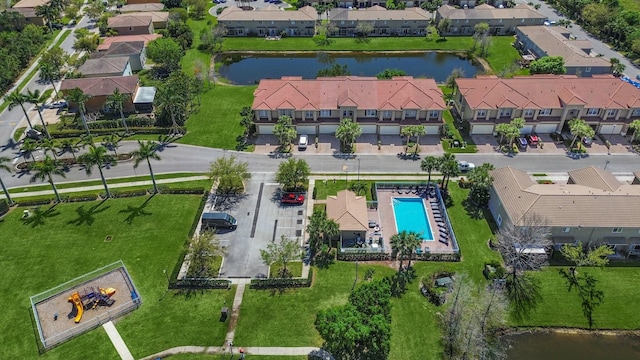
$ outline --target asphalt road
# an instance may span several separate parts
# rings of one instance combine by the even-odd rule
[[[490,162],[496,167],[511,166],[531,172],[558,173],[565,173],[570,170],[592,165],[602,167],[614,173],[628,175],[640,168],[640,158],[634,154],[605,154],[587,155],[583,157],[571,157],[567,155],[529,154],[520,154],[509,156],[496,154],[457,154],[458,160],[466,160],[478,164]],[[207,172],[211,164],[217,157],[235,155],[239,160],[249,162],[249,171],[254,174],[265,173],[275,173],[283,158],[274,158],[269,155],[246,153],[185,145],[172,144],[159,151],[160,161],[151,160],[154,173],[189,172]],[[305,159],[310,166],[313,173],[335,174],[335,176],[357,176],[358,168],[361,174],[382,173],[421,173],[420,160],[402,160],[393,155],[362,154],[346,157],[313,154],[296,156]],[[123,162],[105,171],[105,175],[109,178],[142,175],[149,174],[148,167],[143,163],[135,170],[132,162]],[[100,178],[97,172],[88,177],[82,168],[75,166],[66,173],[66,178],[54,177],[54,181],[77,181]],[[7,187],[23,186],[28,184],[31,176],[29,172],[18,172],[8,176],[3,173],[3,179]],[[138,148],[137,142],[123,142],[118,152],[128,152]],[[16,164],[24,160],[21,156],[14,159]],[[17,151],[7,154],[13,157],[18,156]],[[342,170],[345,164],[349,170],[347,174]],[[42,157],[42,153],[38,152],[35,158]]]

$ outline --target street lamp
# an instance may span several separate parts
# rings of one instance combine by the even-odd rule
[[[345,173],[345,189],[347,189],[348,185],[348,167],[346,164],[342,166],[342,169]]]

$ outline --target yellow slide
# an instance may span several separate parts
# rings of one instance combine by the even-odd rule
[[[75,317],[75,323],[79,323],[83,315],[84,307],[80,296],[78,292],[76,292],[72,294],[72,295],[68,300],[74,303],[76,307],[77,311],[77,313]]]

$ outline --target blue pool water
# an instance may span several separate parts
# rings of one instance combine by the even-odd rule
[[[429,241],[433,240],[433,235],[427,216],[427,212],[424,205],[423,199],[419,198],[393,198],[392,201],[396,225],[398,233],[404,230],[408,232],[413,231],[422,235],[422,240]]]

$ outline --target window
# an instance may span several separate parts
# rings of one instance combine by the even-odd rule
[[[501,226],[502,222],[502,220],[501,215],[498,215],[496,219],[496,224],[497,222],[498,226]]]
[[[383,118],[387,119],[391,118],[391,111],[385,110],[387,111],[383,111],[382,114]]]
[[[542,109],[539,114],[541,116],[547,116],[551,115],[552,109]]]
[[[331,115],[331,110],[320,110],[320,117],[330,117]]]
[[[591,67],[586,67],[585,70],[586,73],[590,73],[591,71]]]
[[[365,116],[368,117],[375,117],[377,115],[377,111],[375,110],[365,110]]]
[[[499,112],[499,116],[502,117],[507,117],[511,116],[512,110],[510,109],[501,109]]]
[[[632,112],[632,116],[640,116],[640,109],[634,109]]]
[[[608,111],[607,109],[607,117],[615,117],[617,113],[617,110],[613,109],[609,109]]]
[[[589,108],[587,111],[587,115],[591,116],[595,116],[598,115],[599,109],[595,108]]]
[[[406,110],[405,112],[405,116],[410,118],[415,117],[416,117],[417,113],[417,111],[415,110]]]
[[[272,25],[274,25],[274,21],[272,19],[271,24]]]
[[[439,111],[435,110],[431,110],[429,113],[429,118],[438,118],[439,116]]]
[[[305,119],[313,119],[314,115],[314,111],[307,110],[306,112],[305,110]]]
[[[569,233],[571,231],[571,227],[563,227],[562,230],[563,233]]]
[[[291,23],[291,25],[295,25],[295,21],[292,20]]]
[[[280,113],[281,111],[281,116],[286,116],[293,117],[293,111],[291,110],[281,110]]]
[[[522,20],[521,18],[521,22],[524,23],[525,21],[524,17]]]
[[[477,110],[477,117],[486,117],[486,110]]]
[[[340,22],[342,26],[343,24],[344,26],[344,21],[343,20]]]
[[[525,109],[523,113],[523,116],[526,117],[533,117],[534,113],[534,110],[532,109]]]
[[[268,111],[266,110],[260,110],[259,113],[259,117],[263,118],[267,118],[268,116]]]
[[[469,20],[467,19],[466,18],[465,23],[469,23]]]
[[[615,227],[612,229],[612,233],[622,233],[623,229],[624,228],[619,227]]]

